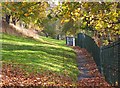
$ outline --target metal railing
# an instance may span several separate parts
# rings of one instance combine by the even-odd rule
[[[119,59],[118,52],[119,52],[118,49],[120,45],[120,41],[117,41],[113,43],[106,46],[101,47],[100,52],[100,57],[101,63],[100,61],[101,65],[101,71],[102,73],[105,77],[107,81],[111,84],[115,86],[116,85],[118,85],[118,57]]]
[[[112,85],[114,85],[112,86],[118,85],[118,61],[119,56],[118,55],[120,54],[118,50],[120,49],[118,49],[120,46],[120,40],[106,46],[103,46],[99,48],[95,42],[92,38],[84,34],[80,33],[77,35],[76,42],[76,46],[78,46],[82,48],[85,48],[93,57],[97,65],[100,72],[102,73],[106,80],[108,82]]]
[[[84,34],[80,33],[77,35],[76,42],[76,46],[78,46],[82,48],[85,48],[93,57],[96,63],[99,70],[100,71],[101,71],[100,60],[100,49],[92,38]]]

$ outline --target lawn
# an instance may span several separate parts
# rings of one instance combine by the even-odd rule
[[[14,36],[12,35],[2,34],[2,40],[0,40],[2,43],[2,61],[3,63],[18,64],[20,67],[21,68],[27,72],[28,72],[28,75],[31,72],[40,73],[44,73],[46,71],[51,71],[61,75],[63,75],[71,77],[71,79],[76,80],[79,73],[79,71],[77,67],[76,59],[76,55],[72,48],[69,47],[65,45],[65,41],[61,40],[57,40],[40,36],[40,38],[39,40],[35,40],[31,38],[27,38]],[[24,67],[27,66],[29,67]]]

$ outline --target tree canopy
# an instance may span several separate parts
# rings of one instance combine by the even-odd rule
[[[2,9],[3,13],[3,15],[8,14],[15,18],[19,20],[19,19],[27,23],[33,22],[31,23],[38,24],[39,25],[46,16],[46,13],[45,13],[47,6],[48,8],[48,3],[44,2],[4,2],[2,3],[3,9],[2,7],[3,11]]]
[[[81,29],[86,30],[90,30],[94,32],[95,33],[99,34],[99,36],[101,36],[105,38],[112,38],[110,37],[114,38],[113,36],[119,35],[120,33],[120,3],[118,2],[81,2],[83,3],[77,2],[63,2],[58,8],[57,6],[58,11],[54,12],[55,13],[57,17],[62,18],[61,22],[62,24],[67,23],[71,24],[70,23],[72,22],[73,24],[74,25],[70,27],[73,29],[76,28],[75,29],[76,32],[77,32],[76,30],[80,30]],[[66,27],[65,30],[66,28],[66,32],[67,30],[69,31]],[[110,40],[114,40],[116,39],[112,39]],[[69,28],[70,26],[67,28],[71,29]],[[58,14],[56,14],[57,12]],[[59,13],[58,12],[59,10]],[[75,28],[72,27],[75,26],[73,27]]]
[[[45,27],[47,26],[44,24],[49,24],[47,25],[52,27],[51,31],[53,29],[52,26],[54,26],[50,21],[45,23],[45,21],[44,23],[45,19],[51,20],[52,18],[52,21],[61,20],[62,27],[62,31],[66,33],[66,34],[70,34],[74,35],[82,31],[91,31],[92,32],[96,35],[100,37],[104,37],[105,39],[113,41],[115,40],[115,37],[113,36],[116,36],[120,34],[120,3],[118,2],[63,2],[55,7],[51,8],[48,2],[4,2],[2,3],[3,9],[2,7],[3,14],[8,14],[17,20],[21,20],[27,23],[30,23],[35,24],[39,26],[43,26],[43,27],[48,29],[49,28],[51,27]],[[86,33],[90,34],[88,32]],[[53,24],[55,23],[54,21]]]

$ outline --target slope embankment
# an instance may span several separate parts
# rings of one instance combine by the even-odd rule
[[[36,39],[39,39],[39,35],[38,35],[36,30],[31,30],[33,29],[29,30],[31,29],[26,29],[19,26],[17,26],[11,23],[9,25],[4,21],[2,21],[2,31],[1,32],[11,35],[20,36],[28,37]]]

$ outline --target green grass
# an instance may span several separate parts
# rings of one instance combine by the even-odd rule
[[[29,70],[28,68],[24,68],[26,71],[31,72],[34,70],[35,71],[41,73],[45,71],[49,71],[56,72],[56,73],[70,76],[71,78],[75,80],[76,79],[79,72],[78,68],[77,67],[76,60],[76,56],[73,50],[65,45],[65,41],[61,40],[57,40],[49,38],[46,38],[41,36],[40,39],[41,40],[35,40],[30,38],[26,38],[20,37],[4,34],[2,34],[2,40],[0,40],[2,43],[2,61],[6,63],[19,64],[25,65],[29,66]],[[67,73],[67,74],[65,73],[66,71]]]

